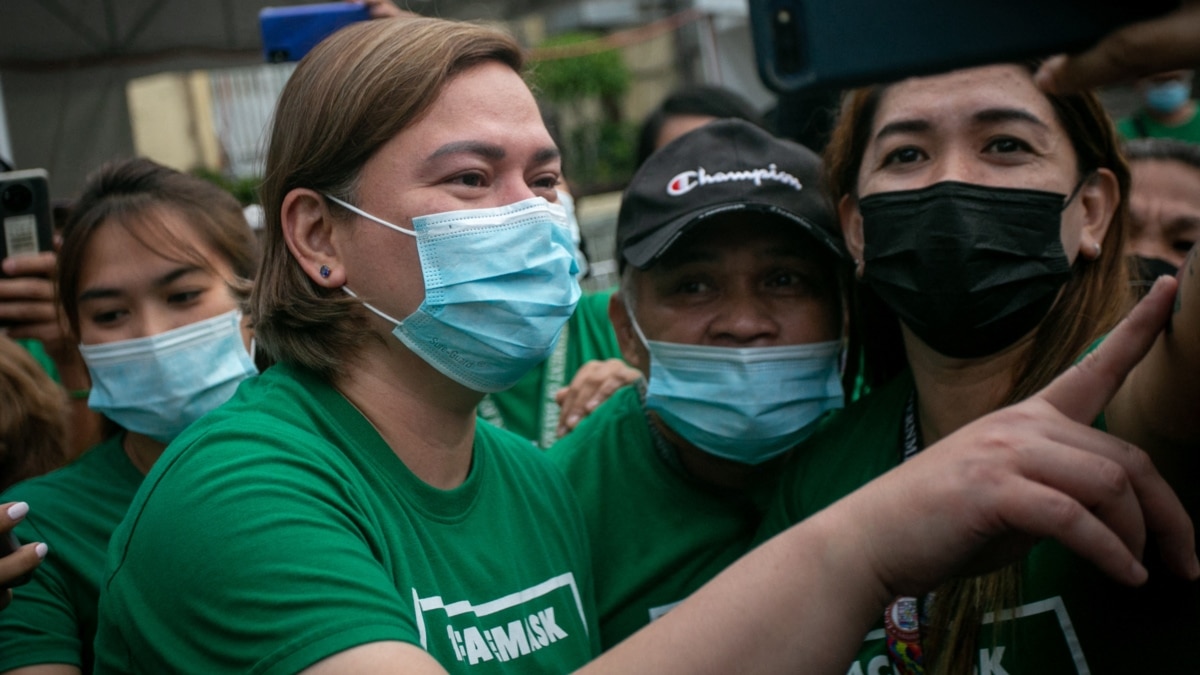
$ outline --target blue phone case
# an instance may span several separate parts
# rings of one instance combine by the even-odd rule
[[[884,0],[750,0],[750,18],[758,68],[764,83],[778,93],[855,86],[1004,61],[1016,61],[1086,48],[1117,27],[1163,14],[1179,5],[1179,0],[1138,0],[1134,2],[1106,3],[1089,0]]]
[[[299,61],[318,43],[326,37],[344,26],[370,18],[368,8],[362,4],[347,2],[325,3],[283,7],[266,7],[259,12],[259,19],[265,60],[269,62]]]

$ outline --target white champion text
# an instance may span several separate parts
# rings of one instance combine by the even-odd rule
[[[690,170],[678,174],[669,181],[667,188],[667,193],[672,196],[680,196],[689,192],[697,187],[734,181],[751,181],[756,185],[761,185],[764,180],[770,180],[791,186],[799,192],[802,188],[802,184],[797,177],[785,171],[778,170],[776,164],[772,163],[765,168],[759,168],[736,171],[722,171],[714,173],[708,173],[702,166],[694,171]]]

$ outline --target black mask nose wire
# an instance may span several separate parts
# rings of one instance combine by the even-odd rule
[[[1090,180],[1097,172],[1097,169],[1092,169],[1083,176],[1063,202],[1062,210],[1064,211],[1075,197],[1081,190],[1084,184]]]

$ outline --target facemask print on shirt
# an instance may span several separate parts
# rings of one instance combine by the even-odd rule
[[[860,200],[864,237],[864,280],[918,337],[937,352],[955,358],[978,358],[999,352],[1033,330],[1047,314],[1070,275],[1070,266],[1061,243],[1061,214],[1082,185],[1082,181],[1066,200],[1062,194],[1035,190],[992,187],[948,181],[921,189],[873,194]]]
[[[426,292],[425,300],[411,315],[399,321],[364,301],[364,307],[395,325],[393,335],[418,356],[449,378],[475,391],[489,393],[507,389],[549,355],[582,293],[575,275],[578,270],[563,207],[538,197],[496,208],[455,211],[413,218],[414,231],[399,227],[326,194],[330,200],[371,221],[416,238]],[[357,297],[350,288],[342,290]]]
[[[1190,83],[1178,80],[1172,80],[1165,82],[1148,86],[1143,93],[1143,100],[1147,108],[1157,113],[1168,114],[1177,111],[1187,103],[1190,97]]]
[[[241,381],[257,373],[257,368],[244,345],[241,327],[241,311],[227,313],[152,336],[102,344],[78,346],[90,374],[92,385],[88,406],[128,430],[167,444],[192,423],[230,398]]]
[[[712,455],[744,464],[757,465],[783,454],[810,436],[825,413],[845,405],[840,376],[841,342],[831,341],[801,345],[737,348],[648,341],[630,312],[630,321],[650,355],[650,374],[645,396],[645,408],[655,412],[669,427],[693,445]]]

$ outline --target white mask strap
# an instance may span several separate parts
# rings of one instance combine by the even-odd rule
[[[350,296],[360,300],[363,307],[367,308],[370,311],[394,325],[402,325],[402,322],[397,320],[394,318],[362,300],[359,296],[346,286],[342,286],[341,289]]]
[[[403,228],[383,220],[364,211],[346,202],[328,194],[323,195],[335,203],[355,213],[376,223],[404,234],[415,237],[418,235],[416,231]]]

